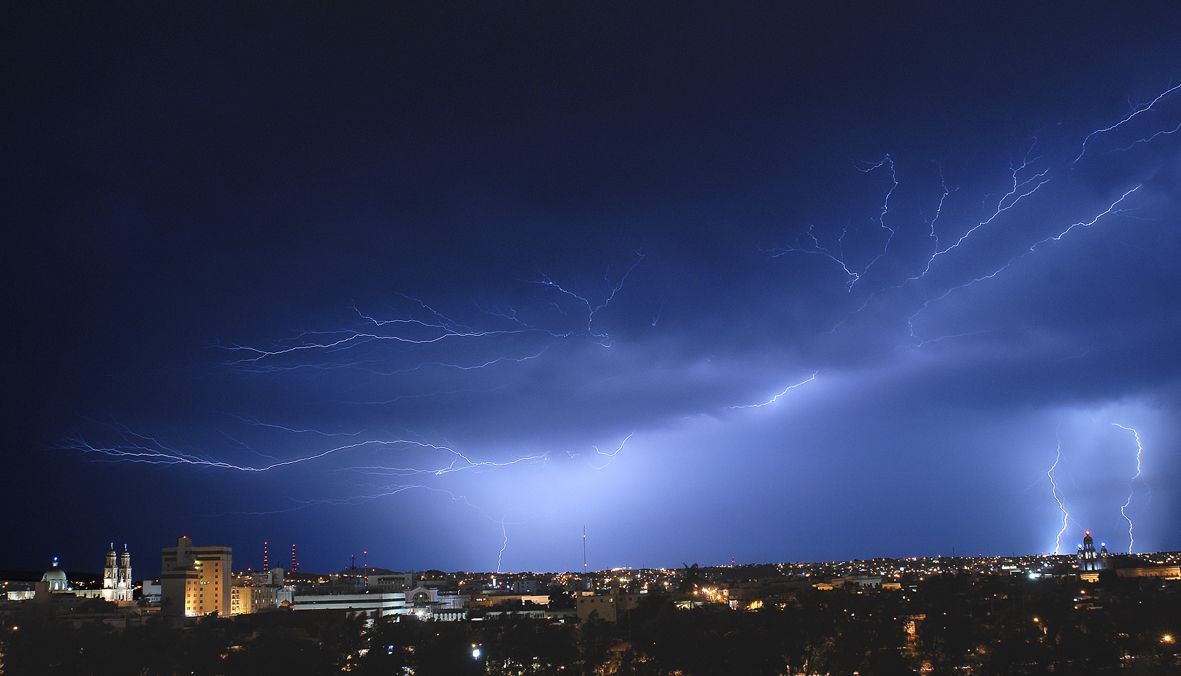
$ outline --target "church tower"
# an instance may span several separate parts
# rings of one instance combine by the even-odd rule
[[[106,555],[102,588],[105,590],[112,590],[116,588],[118,577],[117,555],[112,542]]]
[[[1107,559],[1106,547],[1104,544],[1102,556],[1095,549],[1092,534],[1087,529],[1084,533],[1083,543],[1079,546],[1078,555],[1077,554],[1080,569],[1085,572],[1096,571],[1106,567]]]
[[[117,554],[112,541],[106,556],[101,594],[102,599],[113,602],[123,602],[132,601],[134,594],[130,556],[126,543],[121,554]]]
[[[127,591],[126,597],[130,601],[130,591],[132,588],[132,572],[130,554],[125,543],[124,548],[120,556],[120,561],[118,573],[117,584],[118,589]]]

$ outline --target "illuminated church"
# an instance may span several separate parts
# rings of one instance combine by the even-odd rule
[[[58,557],[54,556],[52,560],[52,565],[43,575],[39,586],[43,587],[45,592],[64,592],[70,590],[68,579],[66,574],[61,568],[59,562]]]
[[[129,551],[125,543],[122,553],[117,555],[113,541],[106,555],[102,586],[100,594],[104,600],[115,602],[132,601],[133,597],[132,571]]]
[[[1105,543],[1101,544],[1101,548],[1098,552],[1095,549],[1092,535],[1090,530],[1085,530],[1084,535],[1083,543],[1079,546],[1077,556],[1081,572],[1091,572],[1106,569],[1108,566],[1108,558],[1109,554]]]

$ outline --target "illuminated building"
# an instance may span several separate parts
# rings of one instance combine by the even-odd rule
[[[188,536],[178,538],[176,547],[167,547],[162,550],[162,613],[174,617],[194,617],[215,613],[219,615],[229,615],[231,611],[231,595],[230,574],[232,562],[232,550],[228,547],[209,546],[195,547]]]
[[[231,587],[230,600],[230,615],[250,614],[255,612],[253,593],[255,588],[251,585],[246,584],[240,585],[236,584]]]
[[[1149,566],[1129,567],[1117,569],[1116,573],[1119,577],[1128,578],[1156,578],[1174,580],[1181,580],[1181,566],[1173,565],[1167,565],[1163,566]]]
[[[608,622],[616,622],[619,613],[634,610],[638,605],[641,594],[629,594],[613,591],[609,594],[595,595],[581,595],[576,598],[576,612],[579,622],[587,622],[593,617]]]
[[[293,610],[298,611],[325,610],[347,610],[354,614],[373,617],[408,614],[409,610],[406,604],[406,594],[402,592],[389,592],[385,593],[359,593],[294,595]]]
[[[230,615],[250,614],[279,607],[284,586],[284,569],[274,568],[269,570],[250,574],[240,574],[234,577],[230,593]]]
[[[141,600],[149,604],[160,605],[162,594],[162,588],[159,580],[143,580],[141,590]]]
[[[60,568],[58,559],[55,555],[52,560],[52,566],[42,575],[41,584],[46,592],[68,591],[69,587],[68,579],[66,573]],[[39,586],[38,591],[42,588]]]
[[[1101,550],[1097,552],[1095,549],[1092,534],[1088,529],[1084,533],[1084,538],[1083,542],[1079,547],[1077,556],[1081,572],[1090,572],[1100,570],[1107,567],[1108,552],[1105,544],[1101,544]]]
[[[117,555],[112,542],[107,553],[102,585],[100,596],[105,600],[113,602],[129,602],[133,600],[133,588],[130,556],[125,543],[122,554]]]

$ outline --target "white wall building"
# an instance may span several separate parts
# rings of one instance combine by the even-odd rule
[[[405,592],[387,592],[381,593],[308,594],[308,595],[298,594],[294,596],[293,608],[297,611],[328,610],[345,610],[373,617],[407,614],[410,610],[407,606]]]

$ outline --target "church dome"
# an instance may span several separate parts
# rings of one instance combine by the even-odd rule
[[[59,567],[55,566],[52,567],[43,574],[42,581],[48,582],[51,581],[66,581],[67,579],[66,573]]]
[[[52,566],[44,573],[41,581],[48,583],[51,591],[64,590],[67,588],[68,581],[66,573],[60,567],[58,563],[57,557],[54,557]]]

